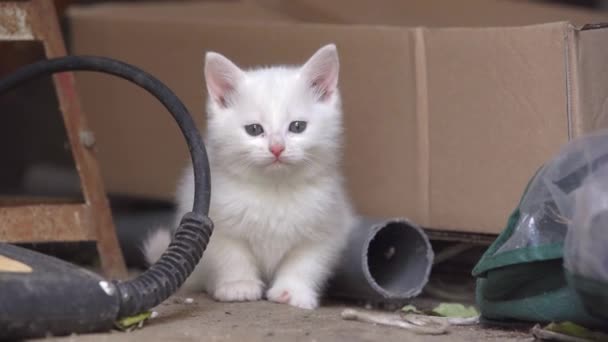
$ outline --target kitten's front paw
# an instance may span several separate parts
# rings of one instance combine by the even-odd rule
[[[267,299],[274,302],[286,304],[304,309],[309,309],[309,310],[317,308],[319,304],[318,294],[313,290],[304,286],[293,286],[277,284],[268,290],[266,294]]]
[[[241,280],[237,281],[226,282],[218,285],[214,291],[213,296],[216,300],[229,302],[248,301],[256,301],[262,299],[263,288],[263,284],[261,281],[253,280]]]

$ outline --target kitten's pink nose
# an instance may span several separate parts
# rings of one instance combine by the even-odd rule
[[[273,155],[278,158],[284,150],[285,148],[283,145],[279,144],[272,144],[274,145],[270,145],[270,150]]]

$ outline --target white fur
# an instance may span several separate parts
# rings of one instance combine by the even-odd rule
[[[214,221],[215,230],[202,261],[187,282],[188,286],[205,290],[219,301],[254,301],[265,297],[270,300],[308,309],[316,308],[324,286],[343,249],[354,218],[339,169],[342,141],[342,117],[340,97],[337,89],[338,75],[338,56],[334,45],[327,45],[321,49],[302,67],[277,66],[244,71],[216,52],[206,55],[205,76],[209,93],[207,143],[211,167],[212,191],[210,217]],[[191,168],[187,168],[177,190],[178,218],[192,208],[193,184]],[[159,231],[148,239],[144,248],[149,262],[155,262],[168,244],[167,232]],[[268,147],[275,142],[285,146],[281,163],[273,164],[274,158]],[[253,123],[262,124],[265,133],[255,137],[248,135],[243,126]],[[296,120],[308,122],[306,130],[298,134],[288,131],[289,123]]]

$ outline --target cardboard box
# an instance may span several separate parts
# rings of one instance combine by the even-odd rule
[[[344,101],[347,141],[344,164],[350,192],[360,213],[377,216],[406,216],[428,228],[462,232],[497,233],[501,231],[510,212],[517,204],[525,185],[538,167],[571,138],[598,127],[604,127],[604,97],[608,92],[608,46],[599,43],[608,39],[607,29],[582,30],[566,22],[516,27],[431,28],[293,23],[291,19],[239,21],[237,16],[220,20],[205,20],[193,14],[193,9],[173,8],[171,12],[128,6],[111,5],[106,7],[74,9],[71,14],[74,53],[110,56],[135,64],[157,76],[178,94],[202,126],[205,91],[202,70],[204,51],[215,50],[227,55],[243,67],[279,63],[302,63],[322,44],[336,42],[341,58],[341,89]],[[152,98],[133,86],[106,76],[81,74],[77,80],[84,107],[97,136],[100,160],[107,187],[110,191],[163,199],[172,199],[175,183],[187,157],[184,144],[172,120]],[[270,8],[267,13],[260,10],[260,17],[272,17],[276,15]]]

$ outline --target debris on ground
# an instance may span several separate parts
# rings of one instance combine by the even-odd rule
[[[477,310],[474,306],[470,306],[466,307],[462,304],[456,303],[441,303],[431,311],[438,316],[445,317],[456,317],[467,318],[479,316],[479,314]]]
[[[571,322],[562,322],[560,323],[551,323],[543,328],[537,324],[532,328],[531,332],[535,338],[542,340],[546,340],[568,342],[582,342],[599,341],[603,342],[608,341],[608,335],[603,333],[592,331],[586,328]]]
[[[377,312],[367,311],[362,311],[351,309],[346,309],[341,313],[341,317],[346,320],[351,320],[375,324],[397,327],[410,331],[417,334],[432,335],[439,335],[447,333],[447,329],[450,325],[446,321],[440,320],[433,320],[434,317],[418,315],[414,316],[409,315],[403,316],[396,313]]]
[[[351,309],[347,309],[342,312],[341,317],[346,320],[352,320],[389,326],[395,326],[418,334],[437,335],[447,333],[449,325],[474,325],[479,323],[479,314],[476,308],[472,306],[467,306],[457,303],[441,303],[430,310],[420,310],[413,305],[407,305],[401,308],[400,312],[394,313],[368,311],[362,311]]]
[[[423,314],[423,312],[419,310],[413,305],[407,305],[403,307],[402,307],[401,311],[406,313]]]
[[[149,319],[152,315],[154,313],[150,311],[146,311],[146,312],[136,315],[124,318],[119,320],[115,324],[116,329],[123,331],[129,332],[135,329],[142,328],[145,321]]]
[[[400,310],[405,314],[411,314],[431,316],[444,319],[446,321],[451,325],[473,325],[479,323],[479,313],[475,307],[471,306],[467,307],[458,303],[441,303],[434,308],[430,310],[421,311],[412,305],[406,305]]]

